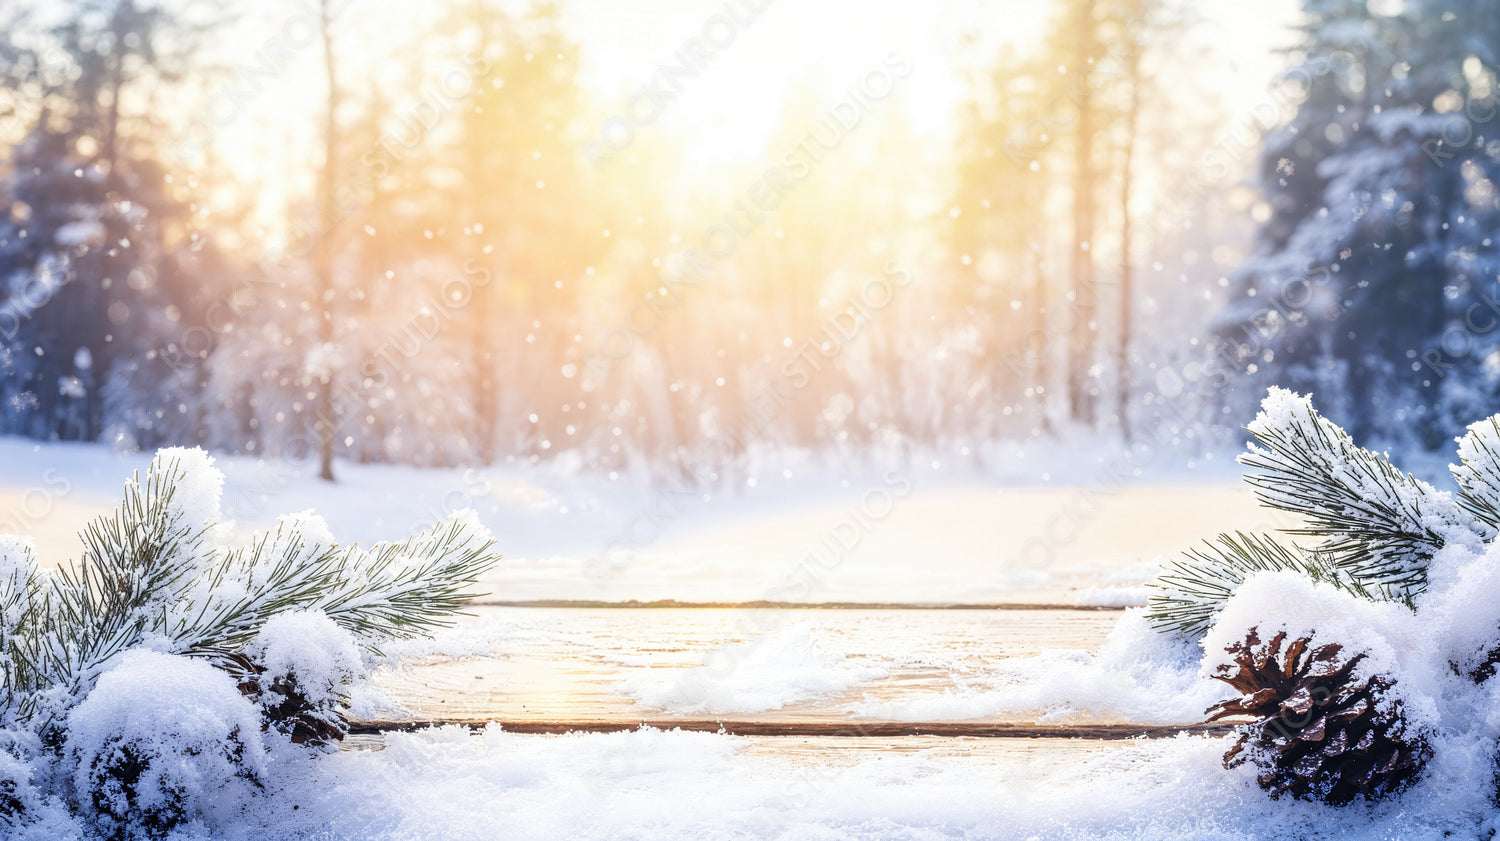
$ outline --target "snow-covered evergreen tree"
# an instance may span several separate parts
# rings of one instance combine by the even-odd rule
[[[1451,412],[1434,414],[1430,407],[1445,393],[1463,418],[1488,413],[1462,400],[1487,357],[1470,346],[1494,342],[1465,331],[1461,355],[1443,351],[1444,334],[1464,318],[1481,293],[1491,294],[1496,252],[1489,234],[1497,211],[1492,177],[1500,173],[1500,151],[1475,115],[1491,114],[1497,40],[1492,10],[1481,3],[1408,2],[1397,14],[1378,14],[1361,0],[1311,0],[1304,4],[1303,59],[1288,75],[1289,84],[1306,85],[1306,96],[1291,121],[1268,136],[1259,171],[1267,214],[1254,256],[1238,272],[1230,303],[1217,322],[1225,363],[1248,376],[1247,396],[1260,393],[1267,382],[1324,394],[1331,415],[1345,422],[1357,439],[1415,437],[1431,448],[1463,428]]]
[[[182,324],[201,303],[194,264],[202,243],[194,231],[193,208],[175,188],[169,174],[150,154],[147,129],[157,128],[154,118],[130,105],[140,87],[167,83],[184,68],[184,46],[197,26],[164,6],[125,0],[81,0],[56,19],[36,12],[9,22],[0,54],[0,72],[17,113],[28,120],[28,134],[12,148],[0,184],[0,196],[11,211],[0,219],[0,370],[4,370],[0,430],[43,438],[95,440],[113,423],[130,439],[147,445],[190,423],[187,404],[160,406],[160,394],[183,391],[180,375],[198,380],[191,367],[174,369],[161,362],[159,350],[175,345]]]

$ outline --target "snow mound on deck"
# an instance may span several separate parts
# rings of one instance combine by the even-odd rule
[[[1082,588],[1075,594],[1074,603],[1079,606],[1092,607],[1138,607],[1146,605],[1152,592],[1151,587],[1142,586],[1115,586]]]
[[[1201,654],[1196,646],[1156,632],[1146,622],[1143,609],[1130,609],[1114,627],[1096,656],[1079,650],[1064,650],[1002,660],[995,672],[972,677],[953,692],[898,701],[867,700],[850,708],[859,717],[901,721],[960,721],[1002,716],[1033,716],[1043,724],[1125,721],[1143,724],[1174,724],[1202,722],[1204,709],[1228,695],[1224,685],[1203,678],[1197,671]]]
[[[684,669],[645,669],[619,683],[621,689],[644,704],[675,714],[707,714],[752,713],[783,708],[787,705],[838,692],[886,674],[883,670],[854,662],[825,650],[807,626],[796,624],[742,643],[732,644],[708,653],[700,666]]]

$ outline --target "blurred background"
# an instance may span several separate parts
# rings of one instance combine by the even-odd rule
[[[917,464],[997,472],[1026,447],[1185,459],[1234,446],[1268,384],[1308,391],[1361,441],[1417,453],[1447,447],[1464,424],[1500,409],[1496,232],[1500,138],[1492,137],[1500,18],[1485,0],[1208,0],[950,0],[928,3],[641,0],[636,2],[9,0],[0,22],[0,433],[45,441],[103,442],[122,453],[187,442],[232,455],[303,460],[330,479],[348,462],[452,466],[552,463],[562,469],[705,486],[752,483],[773,464]]]

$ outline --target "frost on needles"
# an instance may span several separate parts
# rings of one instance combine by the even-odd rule
[[[1461,490],[1454,496],[1393,467],[1387,455],[1358,447],[1344,430],[1319,415],[1308,397],[1272,387],[1256,419],[1247,427],[1256,440],[1238,460],[1247,468],[1245,478],[1263,505],[1302,516],[1302,525],[1283,533],[1314,540],[1288,544],[1268,535],[1225,534],[1165,565],[1155,582],[1147,617],[1158,629],[1200,639],[1243,581],[1256,572],[1288,571],[1328,583],[1361,597],[1409,603],[1427,588],[1428,564],[1447,545],[1477,550],[1496,535],[1500,513],[1500,415],[1472,425],[1458,447],[1463,464],[1451,468]]]
[[[169,828],[196,814],[183,780],[202,778],[209,753],[253,779],[261,736],[235,723],[254,720],[268,734],[315,746],[342,737],[346,687],[385,641],[424,635],[449,623],[496,557],[491,538],[472,512],[462,512],[404,541],[364,547],[336,543],[321,519],[309,512],[284,517],[244,545],[229,545],[219,515],[223,477],[201,449],[160,450],[144,476],[128,480],[120,507],[86,526],[80,559],[54,573],[39,569],[30,539],[0,535],[0,760],[30,764],[29,780],[0,779],[0,822],[26,821],[20,789],[42,783],[41,799],[60,797],[116,832]],[[178,677],[206,707],[194,713],[201,722],[218,722],[224,732],[146,732],[129,724],[151,717],[140,706],[195,702],[142,689]],[[169,769],[195,762],[201,766],[175,783]],[[76,779],[68,782],[55,771],[79,765]],[[169,803],[166,813],[143,809],[149,803]],[[162,721],[182,718],[182,709]]]

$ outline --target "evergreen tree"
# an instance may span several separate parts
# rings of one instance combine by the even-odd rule
[[[1217,323],[1225,365],[1250,375],[1246,393],[1258,393],[1266,382],[1322,393],[1356,438],[1399,437],[1414,428],[1428,447],[1437,446],[1462,428],[1450,412],[1431,412],[1445,394],[1468,417],[1476,413],[1468,388],[1484,355],[1464,352],[1465,366],[1442,356],[1442,338],[1493,280],[1495,197],[1491,180],[1500,168],[1500,147],[1491,150],[1482,126],[1464,114],[1493,90],[1494,22],[1483,4],[1410,2],[1396,15],[1377,14],[1356,0],[1308,0],[1300,62],[1287,76],[1307,93],[1291,121],[1268,136],[1259,168],[1267,213],[1253,257],[1238,271],[1231,301]]]
[[[8,28],[0,55],[0,81],[31,128],[12,149],[0,191],[11,212],[0,221],[0,366],[5,371],[0,430],[43,438],[95,440],[111,422],[124,421],[120,434],[151,444],[187,407],[142,407],[143,399],[169,391],[180,373],[159,361],[155,350],[173,344],[175,325],[200,305],[193,277],[203,244],[195,232],[195,209],[171,183],[170,175],[153,157],[150,136],[160,127],[153,116],[137,106],[144,89],[170,83],[188,66],[188,49],[202,26],[159,5],[123,0],[80,0],[60,24],[25,15]]]

